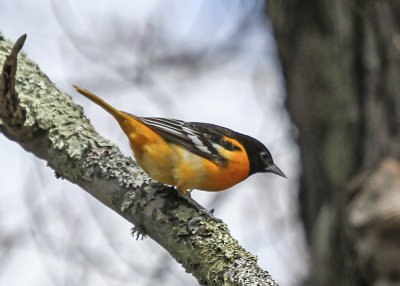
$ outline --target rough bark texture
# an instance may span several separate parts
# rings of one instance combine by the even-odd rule
[[[288,1],[268,1],[267,13],[272,22],[287,88],[287,105],[293,120],[299,131],[298,142],[301,149],[302,172],[300,195],[302,217],[313,257],[313,267],[307,285],[400,285],[400,265],[399,261],[400,237],[399,227],[400,217],[399,180],[400,124],[400,1],[373,1],[369,0],[351,1],[310,1],[292,0]]]
[[[24,149],[45,160],[54,170],[57,177],[61,177],[79,185],[93,196],[131,222],[135,224],[135,230],[150,237],[165,248],[186,270],[194,275],[202,285],[276,285],[268,273],[259,268],[255,257],[242,248],[235,239],[231,237],[226,225],[206,217],[189,223],[190,220],[200,215],[199,211],[190,203],[177,194],[175,190],[149,179],[131,159],[124,157],[116,147],[107,140],[98,135],[83,114],[82,108],[74,104],[69,96],[58,90],[33,62],[29,60],[23,52],[17,57],[18,52],[22,47],[25,38],[21,37],[12,50],[13,44],[0,35],[0,66],[3,66],[0,85],[0,130],[5,136],[21,145]]]

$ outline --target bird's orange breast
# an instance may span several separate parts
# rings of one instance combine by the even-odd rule
[[[246,152],[236,140],[229,138],[225,137],[224,140],[229,141],[234,145],[239,146],[240,150],[236,150],[232,151],[225,149],[221,146],[218,150],[221,155],[225,158],[227,158],[227,163],[223,165],[218,165],[206,159],[203,159],[205,168],[206,178],[202,183],[197,189],[212,191],[220,191],[228,188],[242,181],[248,177],[249,171],[250,166],[247,154]]]
[[[178,146],[174,146],[175,152],[179,154],[176,158],[173,174],[176,181],[176,185],[182,190],[187,190],[196,189],[208,191],[220,191],[231,187],[247,178],[249,173],[249,162],[245,150],[241,148],[241,150],[230,151],[220,147],[219,153],[228,159],[226,164],[216,163],[192,153]],[[236,141],[232,139],[228,139],[226,140]]]

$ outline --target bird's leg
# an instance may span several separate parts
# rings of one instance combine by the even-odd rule
[[[209,211],[202,206],[193,199],[191,197],[191,190],[181,191],[178,187],[178,195],[182,198],[189,202],[192,205],[200,212],[200,216],[195,217],[188,222],[188,227],[189,225],[189,224],[193,224],[195,221],[196,219],[196,222],[200,220],[202,215],[205,215],[217,222],[222,222],[222,220],[217,218],[213,215],[214,211],[214,209],[212,209]]]

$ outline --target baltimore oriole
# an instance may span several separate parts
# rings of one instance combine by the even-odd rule
[[[152,178],[166,184],[175,186],[185,194],[194,189],[209,191],[222,191],[242,181],[251,175],[260,172],[270,172],[286,178],[280,169],[275,165],[268,149],[259,141],[251,137],[214,124],[194,122],[185,122],[180,120],[151,117],[138,117],[114,108],[92,93],[74,85],[77,91],[109,112],[118,122],[124,132],[128,137],[137,162],[144,171]]]

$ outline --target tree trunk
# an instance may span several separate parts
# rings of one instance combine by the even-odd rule
[[[400,165],[399,160],[400,148],[400,1],[315,1],[268,1],[266,11],[272,22],[284,75],[286,80],[287,106],[298,131],[298,141],[301,151],[302,172],[300,190],[301,213],[313,259],[312,271],[307,285],[393,285],[400,282],[400,196]]]

